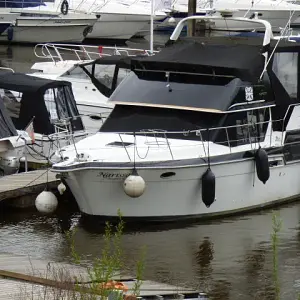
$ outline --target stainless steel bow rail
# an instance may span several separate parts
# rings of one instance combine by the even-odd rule
[[[56,44],[49,43],[45,44],[37,44],[34,49],[34,53],[36,57],[53,61],[54,63],[59,61],[76,60],[80,62],[88,60],[92,60],[107,56],[118,55],[126,56],[130,56],[143,55],[148,56],[152,55],[150,51],[151,50],[147,50],[135,48],[119,47],[101,46],[85,45],[63,44]],[[154,51],[155,54],[159,51]]]

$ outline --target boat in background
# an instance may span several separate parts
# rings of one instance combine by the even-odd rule
[[[97,19],[94,14],[82,13],[73,12],[69,10],[69,5],[67,0],[63,1],[45,2],[41,0],[0,0],[0,16],[2,8],[11,13],[12,19],[17,13],[17,17],[14,26],[10,26],[5,30],[4,34],[0,35],[0,41],[8,41],[11,43],[28,43],[61,42],[78,43],[82,42],[91,30]]]
[[[20,15],[20,13],[13,13],[9,10],[11,9],[4,8],[0,8],[0,36],[3,37],[3,36],[7,38],[6,39],[8,42],[11,38],[11,31],[12,33],[11,27],[12,29],[16,22],[16,20]]]
[[[30,75],[56,80],[62,80],[71,82],[77,107],[81,116],[85,127],[88,132],[93,133],[97,132],[113,108],[113,104],[108,102],[108,98],[114,90],[130,71],[130,64],[126,64],[126,58],[136,56],[150,56],[151,54],[149,50],[129,48],[83,45],[77,46],[65,44],[53,44],[50,43],[46,44],[36,45],[34,52],[37,58],[48,61],[35,63],[31,68],[33,72]]]
[[[72,1],[72,8],[76,11],[94,13],[97,17],[97,21],[94,25],[92,30],[87,37],[89,39],[99,39],[103,40],[124,42],[132,37],[145,28],[150,22],[150,7],[144,7],[128,1],[112,1],[114,0],[96,2],[92,0],[85,1]],[[167,17],[166,13],[160,11],[156,11],[154,18],[155,21],[164,21]]]
[[[229,16],[234,17],[226,22],[222,19],[216,20],[212,23],[207,22],[206,27],[212,30],[223,31],[251,31],[254,29],[262,32],[265,28],[259,24],[254,24],[237,22],[233,19],[241,17],[252,19],[257,18],[265,20],[271,23],[273,32],[280,32],[286,25],[289,20],[291,24],[296,22],[300,15],[300,5],[289,3],[285,1],[277,0],[265,0],[254,2],[252,6],[247,0],[240,0],[236,1],[232,0],[214,0],[210,1],[197,1],[197,11],[196,15],[202,16],[206,15],[223,16]],[[164,21],[156,30],[173,30],[181,19],[187,17],[188,11],[188,4],[187,0],[174,0],[172,6],[172,13],[170,13],[174,20],[173,24]]]
[[[131,72],[116,89],[109,100],[116,105],[98,133],[62,149],[58,154],[63,157],[60,162],[53,165],[52,169],[71,190],[83,215],[93,217],[98,216],[102,221],[117,220],[119,209],[125,221],[149,222],[174,221],[189,219],[200,219],[248,211],[298,199],[300,194],[300,149],[300,128],[299,123],[300,107],[298,79],[299,75],[300,47],[296,43],[273,39],[271,24],[265,20],[241,18],[228,18],[229,22],[246,22],[265,26],[263,37],[245,39],[240,37],[196,37],[179,38],[182,30],[190,20],[215,22],[221,17],[193,16],[182,20],[175,29],[166,47],[154,56],[131,58]]]
[[[78,112],[74,98],[71,83],[66,81],[59,81],[41,78],[20,73],[14,73],[8,72],[0,75],[0,94],[3,99],[6,110],[13,123],[14,127],[18,130],[24,130],[32,123],[32,137],[33,142],[29,145],[27,145],[25,154],[28,161],[43,163],[48,163],[53,153],[64,145],[69,145],[87,136],[84,126]]]

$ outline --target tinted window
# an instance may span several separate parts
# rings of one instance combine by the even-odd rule
[[[298,71],[298,53],[286,52],[282,53],[275,53],[274,56],[273,65],[272,67],[274,72],[280,81],[283,86],[291,97],[296,98],[297,98]]]

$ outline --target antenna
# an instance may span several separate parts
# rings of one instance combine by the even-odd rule
[[[153,43],[154,36],[153,38],[154,32],[153,34],[154,28],[154,16],[155,12],[154,3],[155,0],[151,0],[151,5],[150,22],[150,53],[153,54],[153,47],[154,41]]]

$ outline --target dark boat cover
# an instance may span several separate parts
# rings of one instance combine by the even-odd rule
[[[169,87],[166,81],[151,81],[144,79],[139,79],[134,72],[128,75],[114,92],[110,98],[110,101],[116,104],[133,105],[167,108],[190,110],[195,110],[219,113],[226,111],[242,88],[246,84],[237,78],[232,79],[228,84],[222,85],[199,84],[176,82],[170,82]]]
[[[225,74],[235,76],[243,80],[250,81],[257,81],[264,67],[264,57],[262,54],[262,45],[248,45],[232,43],[230,44],[213,44],[195,41],[180,41],[167,47],[153,56],[132,58],[132,66],[133,70],[138,69],[173,71],[200,72],[213,74],[215,72],[218,74]]]
[[[67,81],[59,81],[42,78],[28,75],[21,73],[6,73],[1,75],[0,76],[0,88],[10,90],[17,91],[23,93],[44,93],[47,89],[56,87],[61,86],[71,86],[71,83]]]
[[[28,75],[20,73],[7,73],[0,76],[0,87],[8,97],[9,102],[6,104],[11,106],[10,115],[14,124],[17,129],[22,130],[26,128],[30,121],[34,118],[33,124],[35,132],[48,135],[54,133],[55,129],[53,123],[57,119],[71,119],[71,124],[74,131],[83,129],[83,125],[76,104],[72,90],[72,86],[69,81],[52,80]],[[10,91],[18,92],[22,94],[20,103]],[[50,116],[55,110],[56,116]],[[48,94],[52,88],[53,93]],[[15,108],[18,113],[14,114]]]

